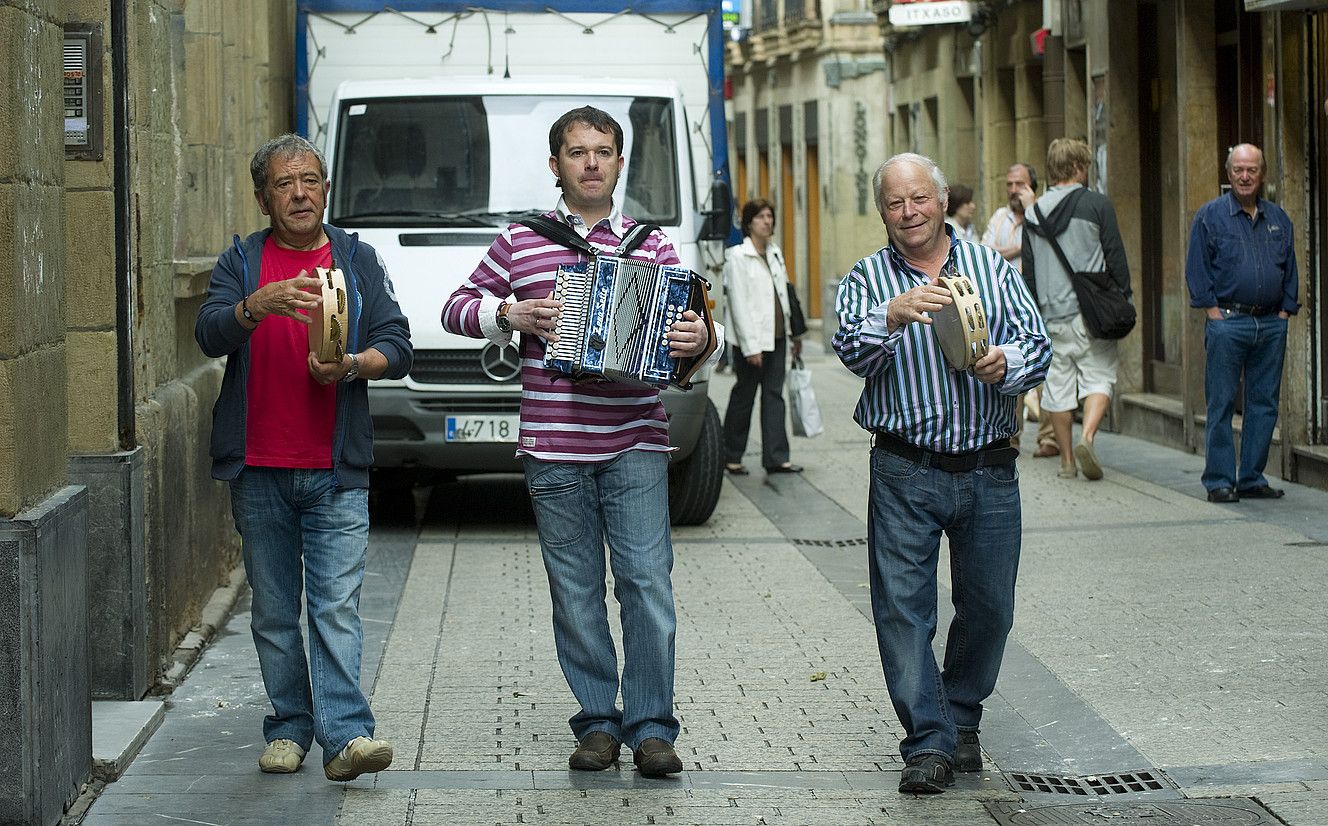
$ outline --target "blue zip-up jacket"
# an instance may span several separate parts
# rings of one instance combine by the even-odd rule
[[[233,245],[221,254],[212,272],[206,298],[196,319],[195,336],[202,351],[210,357],[228,356],[222,386],[214,408],[210,450],[213,479],[234,480],[244,468],[246,452],[247,387],[251,332],[235,318],[234,306],[258,288],[263,247],[271,228],[254,233],[243,240],[234,235]],[[410,370],[413,357],[408,321],[398,304],[382,259],[369,244],[360,244],[358,236],[325,224],[324,230],[331,242],[333,264],[343,272],[347,283],[349,327],[347,352],[360,352],[373,347],[386,357],[389,366],[382,378],[400,379]],[[340,488],[367,488],[373,457],[373,427],[368,405],[367,381],[337,384],[335,426],[333,438],[333,468]]]

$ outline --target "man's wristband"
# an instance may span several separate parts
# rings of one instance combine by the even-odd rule
[[[247,306],[247,297],[246,295],[242,301],[242,316],[248,321],[256,325],[259,323],[259,319],[256,318]]]
[[[359,365],[357,355],[354,353],[350,353],[351,364],[349,369],[345,376],[341,380],[348,383],[354,381],[358,377],[359,371]]]

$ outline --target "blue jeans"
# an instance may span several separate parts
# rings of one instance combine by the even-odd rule
[[[906,761],[918,755],[935,754],[952,761],[958,730],[978,730],[983,702],[994,690],[1006,640],[1013,623],[1014,593],[1021,543],[1021,511],[1017,472],[1014,462],[957,474],[941,471],[876,448],[872,450],[868,529],[871,596],[880,654],[891,702],[906,733],[899,750]],[[942,671],[930,647],[937,629],[937,569],[942,532],[949,538],[954,618],[949,628]]]
[[[1272,436],[1278,417],[1278,406],[1287,332],[1287,320],[1273,314],[1258,317],[1232,311],[1224,311],[1224,319],[1205,321],[1206,366],[1205,371],[1206,414],[1204,487],[1209,491],[1226,486],[1245,490],[1268,484],[1264,474]],[[1241,448],[1238,474],[1232,426],[1235,400],[1242,373],[1245,381]]]
[[[592,463],[554,463],[525,457],[524,463],[552,597],[554,636],[559,663],[581,710],[568,721],[578,741],[592,731],[604,731],[634,749],[649,737],[674,742],[680,727],[673,713],[675,613],[670,575],[673,563],[667,493],[667,453],[631,450],[608,461]],[[621,681],[622,709],[616,705],[620,685],[616,652],[609,627],[606,603],[606,541],[623,631],[624,660]]]
[[[290,739],[307,751],[315,738],[324,751],[324,763],[332,760],[354,737],[374,735],[375,721],[360,685],[362,630],[358,607],[368,545],[368,490],[336,488],[332,470],[248,467],[230,485],[234,521],[243,541],[243,558],[252,594],[251,627],[265,688],[274,712],[264,718],[264,740]],[[309,654],[307,663],[299,626],[302,591],[306,592]]]

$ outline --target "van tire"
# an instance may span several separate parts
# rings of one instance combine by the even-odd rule
[[[712,401],[707,399],[702,426],[695,446],[688,458],[670,465],[668,477],[671,522],[675,525],[703,525],[714,512],[721,492],[723,479],[722,426],[720,417]]]

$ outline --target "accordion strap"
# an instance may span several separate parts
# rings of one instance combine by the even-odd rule
[[[584,238],[564,223],[543,215],[522,218],[517,223],[527,227],[549,240],[593,257],[602,254]],[[646,223],[638,223],[628,229],[621,243],[615,251],[615,256],[624,257],[641,246],[651,233],[659,229],[658,225]]]

